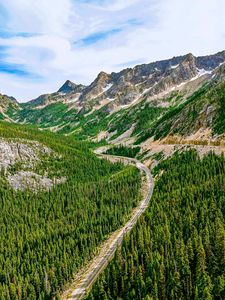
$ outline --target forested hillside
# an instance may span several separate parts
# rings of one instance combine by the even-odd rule
[[[42,132],[34,128],[0,122],[0,137],[7,139],[35,140],[50,148],[59,155],[59,160],[49,159],[44,165],[40,163],[38,171],[49,171],[52,175],[60,173],[67,178],[66,182],[57,185],[49,192],[40,190],[36,192],[30,190],[20,191],[13,190],[6,181],[4,172],[1,172],[0,199],[1,212],[0,217],[0,300],[39,299],[57,299],[60,291],[86,261],[93,256],[98,245],[108,236],[110,232],[114,231],[126,221],[130,212],[139,200],[140,175],[136,168],[115,164],[99,159],[91,153],[87,144],[75,141],[71,138],[46,132]]]
[[[106,149],[106,154],[121,156],[134,158],[138,153],[140,151],[140,147],[135,147],[131,148],[121,145],[120,146],[110,147],[107,151]]]
[[[132,232],[124,241],[122,247],[117,252],[115,257],[101,276],[89,295],[87,299],[143,299],[147,300],[188,299],[204,300],[217,299],[225,299],[225,172],[225,156],[216,156],[211,153],[200,160],[195,152],[192,150],[175,156],[161,163],[155,172],[158,177],[152,201],[145,215],[141,218]]]
[[[138,158],[148,167],[159,164],[154,170],[156,185],[150,206],[126,239],[113,260],[90,292],[88,299],[135,299],[154,300],[181,299],[196,300],[225,299],[225,158],[211,153],[202,157],[212,149],[217,153],[224,151],[225,123],[225,50],[214,55],[197,57],[191,54],[129,68],[117,73],[100,72],[94,81],[88,86],[78,85],[68,81],[56,92],[42,95],[26,103],[19,103],[14,98],[0,94],[0,300],[57,300],[65,288],[88,261],[94,258],[102,242],[125,223],[140,200],[141,175],[136,168],[118,163],[113,164],[95,156],[91,150],[97,145],[107,154]],[[194,144],[196,150],[180,153],[175,151],[185,151]],[[16,149],[18,160],[14,159],[12,148]],[[36,159],[29,160],[30,151]],[[25,149],[22,156],[21,147]]]

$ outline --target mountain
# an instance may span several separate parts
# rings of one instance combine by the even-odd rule
[[[82,107],[90,106],[94,108],[96,104],[108,102],[109,103],[114,103],[116,106],[129,104],[135,101],[148,97],[156,96],[163,92],[169,92],[169,88],[175,88],[180,85],[203,76],[208,77],[212,74],[215,69],[225,62],[225,50],[216,54],[207,56],[195,57],[190,53],[186,55],[173,58],[148,64],[139,65],[133,68],[125,69],[118,73],[114,73],[108,74],[104,72],[100,72],[97,77],[88,87],[81,84],[76,84],[68,80],[64,83],[60,89],[55,93],[43,95],[31,101],[34,104],[40,104],[48,99],[50,102],[65,101],[70,99],[72,95],[76,95],[77,99]]]
[[[27,106],[40,108],[47,105],[58,102],[63,102],[68,103],[76,101],[78,99],[85,87],[85,86],[80,84],[78,85],[68,80],[67,80],[58,91],[50,94],[44,94],[35,99],[34,99],[27,103]]]
[[[1,120],[4,119],[8,121],[13,121],[11,118],[16,111],[19,110],[19,105],[17,101],[14,97],[11,97],[6,95],[0,94],[0,118]]]
[[[104,139],[111,140],[122,140],[131,136],[137,141],[142,141],[152,136],[159,138],[178,132],[188,135],[202,128],[210,127],[213,135],[218,133],[213,129],[214,120],[220,111],[220,105],[209,104],[204,96],[200,100],[198,94],[204,88],[204,95],[209,89],[213,92],[216,86],[224,81],[223,65],[225,61],[225,51],[212,55],[197,57],[190,53],[185,55],[125,69],[117,73],[108,74],[104,72],[100,72],[94,81],[88,86],[77,84],[67,80],[57,92],[43,95],[27,103],[18,105],[16,112],[8,114],[6,109],[5,113],[15,121],[21,123],[36,124],[40,127],[69,134],[73,134],[85,139],[90,138],[98,140]],[[206,110],[205,115],[196,118],[194,122],[190,120],[189,115],[194,115],[194,112],[187,113],[188,110],[195,109],[195,115],[199,115],[200,108]],[[199,103],[198,107],[193,107],[194,101]],[[204,116],[211,119],[203,122]],[[168,121],[169,115],[174,120]],[[160,124],[155,123],[159,119]],[[191,102],[190,97],[195,99]]]
[[[197,57],[191,54],[142,65],[109,74],[101,71],[91,85],[85,86],[67,80],[57,92],[42,95],[26,103],[19,103],[12,97],[0,95],[0,119],[8,122],[0,121],[0,175],[2,205],[0,223],[1,230],[0,249],[0,299],[64,299],[89,292],[86,299],[187,299],[225,299],[225,209],[224,187],[225,183],[225,116],[225,50],[213,55]],[[114,164],[93,154],[97,152],[136,158],[136,169],[131,160],[111,157]],[[106,263],[120,242],[115,257],[90,291],[89,286],[102,270],[102,262]],[[71,284],[72,290],[65,297],[63,292]],[[129,162],[133,165],[122,165],[122,161]],[[86,275],[86,281],[82,281],[82,274]],[[123,234],[127,234],[122,245]]]
[[[162,61],[141,65],[123,70],[121,72],[108,74],[103,72],[100,73],[93,83],[83,91],[79,99],[81,103],[87,104],[93,106],[97,103],[113,103],[114,106],[127,105],[148,97],[152,97],[169,92],[169,88],[175,88],[181,84],[203,76],[209,77],[216,68],[225,61],[225,51],[210,56],[200,57],[195,57],[191,54],[186,55]]]
[[[58,93],[63,93],[67,94],[72,93],[78,93],[82,92],[82,91],[85,87],[84,85],[80,84],[78,85],[74,83],[69,80],[68,79],[58,91]]]
[[[180,134],[182,136],[188,136],[201,130],[212,129],[212,136],[217,136],[225,133],[225,103],[224,99],[225,83],[224,79],[225,71],[225,65],[223,65],[213,73],[213,77],[211,81],[189,97],[182,104],[171,109],[160,118],[158,120],[149,130],[149,135],[153,136],[157,139],[170,135]]]

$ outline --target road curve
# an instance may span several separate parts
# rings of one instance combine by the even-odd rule
[[[76,300],[83,299],[87,294],[93,284],[112,258],[118,246],[121,245],[124,237],[134,226],[139,218],[147,208],[150,200],[152,196],[154,185],[154,181],[150,171],[146,166],[136,159],[117,156],[107,155],[101,154],[101,157],[111,160],[117,161],[119,160],[129,164],[133,164],[140,170],[146,174],[147,184],[147,192],[144,198],[134,210],[129,221],[121,228],[115,232],[111,234],[108,240],[104,242],[102,247],[97,255],[88,265],[86,269],[81,270],[75,280],[72,284],[70,288],[63,293],[61,299],[64,300]]]

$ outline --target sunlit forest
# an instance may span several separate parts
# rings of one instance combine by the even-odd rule
[[[118,249],[116,255],[90,292],[88,299],[143,299],[147,300],[186,299],[210,300],[215,299],[221,300],[225,298],[225,160],[224,155],[218,156],[210,153],[201,160],[195,152],[191,150],[174,156],[160,164],[154,171],[157,181],[152,200],[147,212],[141,218],[130,234],[124,241],[122,247]]]
[[[35,140],[47,146],[60,155],[60,159],[49,159],[35,168],[42,173],[43,168],[53,175],[57,172],[63,174],[67,179],[65,183],[55,186],[50,192],[40,190],[35,192],[28,189],[24,191],[16,191],[11,188],[5,179],[4,172],[1,172],[0,183],[0,205],[1,209],[0,224],[0,300],[41,299],[58,299],[65,283],[71,280],[73,276],[87,260],[94,256],[96,249],[107,236],[121,226],[127,219],[129,215],[140,199],[139,191],[141,182],[139,171],[133,167],[124,167],[121,163],[113,164],[105,160],[100,159],[93,155],[89,149],[90,145],[83,142],[77,142],[70,138],[46,132],[42,132],[32,127],[26,127],[12,124],[0,123],[0,136],[7,140],[22,138],[24,143],[28,140]]]

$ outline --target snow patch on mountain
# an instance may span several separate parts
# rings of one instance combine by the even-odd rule
[[[103,87],[103,93],[104,93],[110,89],[113,85],[113,83],[110,83],[106,85],[104,89]]]
[[[174,65],[170,65],[172,66],[169,68],[174,69],[175,69],[180,65],[178,64]]]
[[[198,69],[197,68],[198,74],[199,77],[204,75],[206,74],[210,74],[214,71],[212,70]]]

